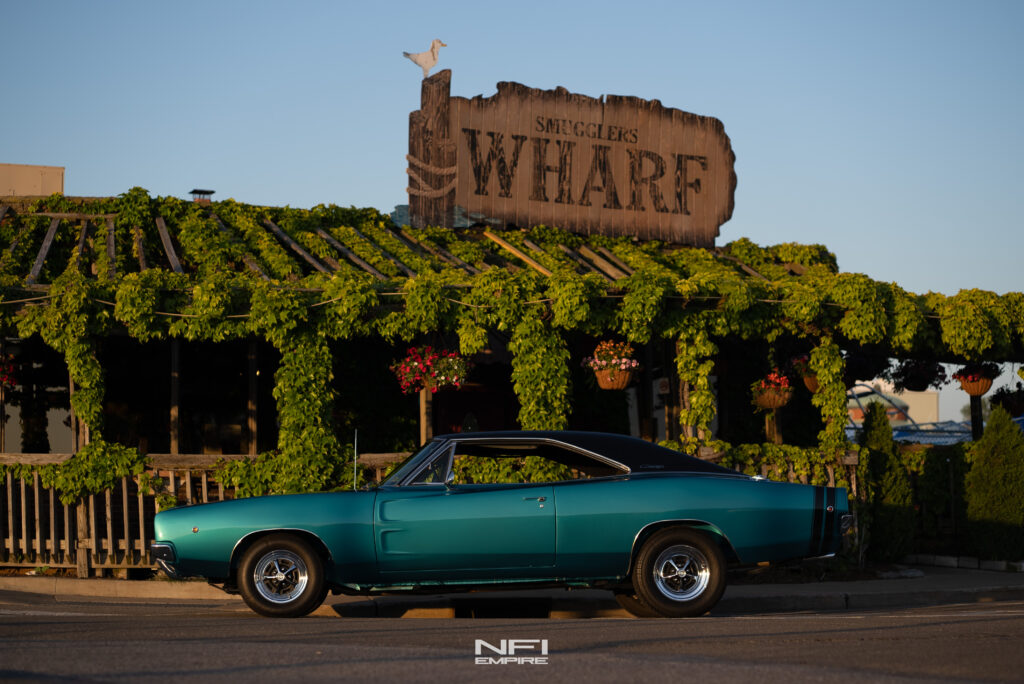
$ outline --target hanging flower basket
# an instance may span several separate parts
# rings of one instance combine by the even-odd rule
[[[595,374],[598,384],[601,389],[612,390],[618,390],[625,389],[631,381],[633,376],[633,370],[628,370],[624,371],[620,370],[595,370]]]
[[[755,382],[751,386],[754,404],[760,409],[773,411],[785,405],[790,401],[793,391],[789,378],[776,368],[764,378]]]
[[[882,375],[891,381],[896,392],[909,391],[921,392],[930,388],[939,389],[948,382],[946,372],[942,364],[932,360],[914,359],[902,359]]]
[[[632,358],[633,348],[629,343],[606,340],[598,344],[592,357],[588,357],[583,360],[582,366],[593,370],[600,389],[619,390],[626,388],[631,381],[635,370],[639,367],[639,362]]]
[[[803,354],[792,359],[790,363],[795,373],[801,377],[806,388],[812,393],[817,393],[820,388],[816,374],[810,369],[810,356],[807,354]]]
[[[775,410],[785,405],[790,401],[792,394],[792,388],[783,389],[777,388],[765,389],[762,393],[755,396],[754,401],[759,408],[767,410]]]
[[[395,374],[404,393],[413,393],[426,389],[435,394],[440,388],[451,387],[459,388],[466,380],[469,368],[469,362],[455,351],[439,351],[428,345],[409,349],[406,357],[392,365],[391,369]]]
[[[992,406],[1001,406],[1014,418],[1024,415],[1024,384],[1018,381],[1013,389],[1006,386],[1000,388],[995,391],[990,399]]]
[[[981,378],[974,380],[958,379],[961,387],[966,393],[972,396],[981,396],[987,393],[992,388],[993,380],[989,378]]]
[[[917,378],[909,377],[903,384],[903,389],[908,391],[919,392],[925,391],[928,387],[930,383],[926,378]]]
[[[991,362],[967,364],[953,374],[953,378],[959,382],[962,389],[971,396],[982,396],[991,389],[994,380],[1000,373],[999,365]]]

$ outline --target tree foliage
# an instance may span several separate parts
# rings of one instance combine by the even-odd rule
[[[1019,427],[1001,407],[996,407],[991,413],[982,438],[973,444],[969,452],[970,468],[965,481],[970,540],[975,552],[984,558],[997,559],[1024,559],[1024,483],[1024,435]]]

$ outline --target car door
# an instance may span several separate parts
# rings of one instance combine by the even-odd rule
[[[454,481],[450,477],[451,450],[443,450],[407,484],[378,489],[374,517],[379,572],[389,582],[427,580],[490,579],[544,577],[555,563],[555,510],[552,485],[543,483],[492,482],[484,484]]]

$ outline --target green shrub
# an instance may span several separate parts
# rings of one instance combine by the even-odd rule
[[[966,519],[966,505],[964,497],[964,480],[967,469],[966,454],[966,445],[962,444],[928,446],[916,445],[903,450],[903,458],[911,471],[914,488],[914,500],[918,523],[918,536],[915,546],[915,551],[959,555],[960,550],[957,540],[963,530]]]
[[[970,450],[971,467],[965,479],[968,524],[973,552],[984,558],[1015,560],[1024,558],[1024,470],[1024,434],[1003,409],[997,407],[991,413],[983,435]]]
[[[895,561],[911,553],[915,527],[911,485],[907,470],[896,450],[891,428],[884,407],[876,401],[868,406],[861,435],[862,461],[859,474],[862,490],[861,525],[868,527],[862,541],[866,543],[866,553],[871,559],[881,561]]]

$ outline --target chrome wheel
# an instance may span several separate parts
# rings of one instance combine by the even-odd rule
[[[261,597],[275,604],[287,604],[302,596],[308,582],[308,569],[302,559],[292,551],[278,549],[266,554],[257,563],[253,571],[254,587]]]
[[[324,600],[327,590],[325,579],[325,561],[307,541],[289,533],[274,533],[258,539],[243,553],[238,566],[238,589],[247,605],[259,614],[271,617],[301,617],[315,610]]]
[[[690,601],[701,595],[707,588],[711,574],[708,560],[702,552],[693,546],[685,545],[674,545],[663,550],[657,558],[652,568],[654,583],[658,590],[667,598],[673,601]]]
[[[631,580],[639,603],[660,617],[691,617],[703,615],[716,605],[725,589],[725,559],[718,539],[701,530],[678,526],[663,529],[651,535],[644,543],[634,563]]]

